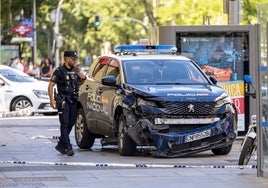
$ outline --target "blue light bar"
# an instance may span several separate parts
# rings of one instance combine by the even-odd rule
[[[141,52],[148,52],[171,53],[176,53],[177,51],[177,50],[176,46],[172,45],[118,45],[114,48],[114,52],[117,53],[130,52],[134,53]]]

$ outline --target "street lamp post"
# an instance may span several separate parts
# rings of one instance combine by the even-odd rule
[[[36,0],[33,0],[33,33],[34,31],[33,38],[33,62],[36,63],[37,57],[37,39],[36,24]]]

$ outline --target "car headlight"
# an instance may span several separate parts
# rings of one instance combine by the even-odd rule
[[[156,115],[157,113],[158,115],[161,114],[165,113],[165,110],[161,108],[160,108],[153,102],[144,100],[139,98],[137,101],[137,105],[140,109],[142,113],[151,114],[151,115],[154,114]]]
[[[38,98],[42,98],[46,99],[50,98],[48,96],[48,92],[43,90],[33,90],[33,92]]]
[[[157,107],[155,103],[150,101],[142,100],[144,99],[139,98],[137,101],[137,105],[140,106],[146,105],[147,106]]]
[[[215,99],[216,103],[216,107],[220,107],[224,104],[229,103],[229,104],[233,102],[232,101],[230,97],[225,93],[222,94],[218,97]]]

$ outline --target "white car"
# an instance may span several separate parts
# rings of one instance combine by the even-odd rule
[[[29,76],[29,75],[5,65],[0,65],[0,112],[7,112],[16,111],[32,107],[34,108],[34,113],[38,113],[46,115],[53,115],[57,114],[57,110],[50,107],[48,93],[47,88],[48,90],[48,82],[38,80],[34,78]]]

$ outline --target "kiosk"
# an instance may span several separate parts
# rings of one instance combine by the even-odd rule
[[[238,110],[238,136],[245,136],[250,120],[250,116],[256,114],[260,123],[260,127],[258,135],[262,135],[264,131],[264,126],[268,118],[265,111],[263,99],[261,90],[266,88],[261,87],[259,61],[260,63],[260,25],[226,25],[216,26],[206,25],[204,26],[160,26],[152,29],[150,35],[150,40],[152,44],[171,44],[176,45],[179,53],[196,61],[199,66],[209,75],[212,75],[216,77],[219,85],[227,90]],[[246,73],[252,76],[254,83],[253,83],[257,89],[257,95],[256,99],[245,96],[245,92],[243,77]],[[258,176],[262,176],[264,168],[267,168],[267,163],[264,163],[263,154],[264,152],[263,143],[258,140],[258,144],[262,147],[258,147],[258,172]],[[264,119],[264,122],[260,121]],[[264,136],[260,136],[259,139]]]

